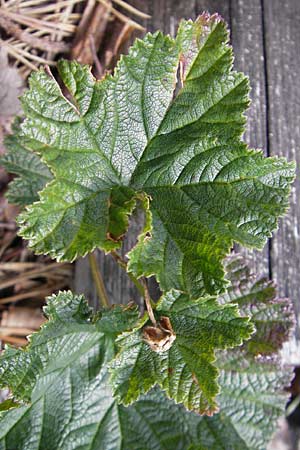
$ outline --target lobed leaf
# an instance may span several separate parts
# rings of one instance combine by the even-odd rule
[[[248,318],[239,316],[236,306],[230,305],[220,306],[215,299],[208,299],[190,300],[185,295],[175,291],[171,291],[162,297],[156,308],[158,328],[144,326],[147,318],[141,319],[139,327],[120,336],[117,341],[120,351],[111,364],[112,375],[111,380],[114,393],[123,404],[127,405],[137,400],[141,394],[148,392],[150,388],[157,384],[164,390],[170,398],[182,403],[189,409],[204,414],[212,415],[218,409],[215,398],[219,391],[219,387],[217,382],[218,370],[214,364],[215,358],[215,349],[221,349],[241,345],[242,341],[249,338],[253,330]],[[158,342],[162,341],[160,331],[160,323],[165,322],[167,317],[170,321],[174,338],[167,347],[153,350]]]
[[[14,397],[22,401],[19,407],[13,399],[0,406],[0,449],[11,450],[67,449],[98,450],[176,450],[189,449],[264,450],[276,424],[276,419],[283,411],[286,395],[280,392],[289,375],[285,368],[279,369],[276,360],[255,360],[235,351],[217,354],[222,392],[220,398],[221,412],[212,417],[202,416],[188,412],[168,399],[157,389],[143,396],[128,408],[118,404],[112,395],[109,383],[108,365],[115,352],[114,343],[117,335],[131,328],[137,320],[137,309],[131,306],[124,309],[119,306],[92,317],[86,302],[82,296],[75,296],[68,292],[63,292],[49,298],[46,310],[49,320],[41,329],[31,337],[29,346],[25,349],[14,350],[14,356],[9,348],[2,354],[0,362],[0,374],[1,386],[5,385],[10,388]],[[185,305],[180,301],[174,306],[170,295],[163,306],[163,312],[180,311]],[[192,306],[190,308],[190,317],[194,318]],[[225,306],[229,311],[232,306]]]
[[[137,307],[130,306],[125,308],[118,306],[109,311],[104,311],[92,319],[90,310],[82,296],[75,296],[68,292],[63,292],[56,296],[49,297],[45,311],[49,319],[39,332],[32,335],[28,348],[16,350],[6,349],[0,360],[0,383],[10,388],[16,398],[26,400],[27,404],[16,405],[12,400],[5,403],[0,414],[1,421],[0,434],[0,449],[10,450],[65,449],[130,450],[150,449],[181,450],[189,445],[192,438],[187,432],[186,412],[170,402],[159,392],[153,392],[147,398],[143,398],[129,409],[119,405],[113,397],[108,382],[107,362],[114,355],[114,341],[117,334],[122,332],[137,322]],[[25,375],[21,381],[21,374]]]
[[[147,223],[137,245],[129,254],[129,269],[137,277],[155,275],[160,282],[162,290],[179,289],[195,298],[224,291],[225,283],[222,261],[235,241],[247,246],[261,248],[277,225],[277,218],[286,211],[290,183],[294,176],[294,165],[278,158],[264,158],[260,151],[250,150],[241,140],[245,122],[244,112],[248,105],[248,80],[244,75],[232,70],[232,50],[228,43],[228,32],[222,19],[217,15],[204,14],[195,21],[181,21],[176,40],[158,33],[146,35],[143,40],[137,40],[127,56],[122,57],[113,75],[98,81],[94,80],[88,68],[75,62],[61,61],[58,66],[62,81],[68,92],[65,97],[50,73],[41,71],[31,75],[30,86],[22,101],[26,117],[22,129],[33,150],[37,150],[54,175],[54,180],[40,193],[40,201],[29,207],[20,219],[21,233],[37,253],[45,253],[62,260],[72,260],[98,247],[108,251],[119,247],[128,226],[128,217],[141,197],[145,208],[148,198]]]

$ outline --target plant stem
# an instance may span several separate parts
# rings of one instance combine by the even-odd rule
[[[140,294],[144,297],[145,295],[145,291],[143,286],[134,275],[131,274],[133,273],[127,272],[127,264],[125,260],[115,251],[113,251],[115,250],[111,251],[111,254],[115,260],[126,272],[131,281],[132,281],[138,290]]]
[[[116,261],[126,272],[129,277],[135,285],[139,291],[142,296],[144,297],[147,310],[150,319],[154,326],[157,326],[157,324],[153,311],[151,303],[151,300],[146,280],[144,277],[141,281],[141,282],[129,272],[127,272],[127,264],[125,260],[115,251],[114,250],[110,252],[112,253],[111,254]]]
[[[130,279],[135,285],[137,288],[139,292],[142,296],[146,296],[145,295],[144,289],[142,285],[138,280],[137,278],[132,275],[132,274],[127,272],[128,275]]]
[[[289,405],[286,410],[286,417],[287,417],[294,412],[299,405],[300,403],[300,394],[296,396]]]
[[[151,303],[151,300],[147,284],[146,279],[143,279],[142,281],[144,288],[144,297],[147,310],[149,317],[151,321],[156,328],[157,324],[153,311]]]
[[[98,268],[97,262],[94,253],[89,253],[88,257],[93,279],[95,283],[96,288],[99,299],[103,307],[109,307],[109,303],[103,280],[100,272]]]

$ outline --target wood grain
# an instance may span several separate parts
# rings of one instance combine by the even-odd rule
[[[279,229],[272,240],[271,246],[270,263],[273,278],[277,282],[279,292],[283,295],[290,297],[294,301],[298,322],[297,335],[300,339],[299,321],[300,307],[300,239],[299,235],[300,221],[300,210],[299,206],[300,186],[299,172],[300,156],[300,79],[299,75],[300,61],[300,2],[296,0],[283,1],[277,0],[265,1],[263,2],[264,14],[264,34],[266,53],[266,68],[268,95],[268,131],[269,151],[270,155],[278,155],[285,156],[289,160],[296,160],[298,168],[290,200],[291,205],[288,213],[280,223]]]
[[[246,0],[232,0],[230,9],[231,39],[234,51],[235,59],[235,69],[242,71],[249,76],[251,89],[251,104],[247,114],[247,126],[244,139],[250,147],[264,149],[266,155],[268,151],[267,146],[267,126],[266,87],[264,59],[262,9],[260,0],[253,0],[250,2]],[[236,246],[235,250],[244,255],[247,261],[255,273],[269,276],[270,272],[269,263],[269,244],[267,244],[262,252]]]

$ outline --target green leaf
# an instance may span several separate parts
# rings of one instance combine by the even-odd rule
[[[56,297],[50,297],[48,305],[45,309],[45,313],[50,320],[41,329],[41,331],[30,336],[30,345],[25,350],[8,347],[0,357],[0,387],[8,387],[14,394],[16,399],[27,401],[31,398],[32,390],[43,371],[48,360],[61,360],[61,364],[68,366],[77,353],[84,352],[87,348],[84,341],[88,341],[96,336],[92,334],[93,328],[86,325],[90,322],[91,312],[82,296],[74,296],[69,292],[62,292]],[[80,340],[75,344],[76,339],[80,336],[80,332],[82,332],[82,348],[80,344]],[[53,346],[48,346],[47,340],[51,342],[53,338]],[[88,331],[84,336],[84,330]]]
[[[273,282],[264,277],[260,278],[251,273],[243,258],[239,255],[233,255],[226,260],[226,265],[227,277],[231,283],[227,290],[227,292],[218,299],[222,304],[226,304],[230,303],[237,304],[242,314],[250,317],[255,326],[256,331],[249,341],[244,343],[244,348],[249,354],[258,355],[268,355],[278,351],[284,342],[288,340],[293,329],[295,320],[292,303],[288,298],[278,298],[276,295],[276,289]]]
[[[23,207],[39,200],[38,194],[52,178],[50,171],[37,154],[33,152],[26,146],[26,142],[19,136],[16,130],[16,134],[7,136],[4,140],[4,144],[8,152],[0,158],[0,162],[8,172],[18,175],[19,176],[10,183],[6,196],[9,202]]]
[[[214,364],[215,358],[215,349],[222,349],[242,344],[243,340],[249,338],[253,330],[248,318],[239,316],[236,306],[232,305],[220,306],[215,299],[210,299],[189,300],[187,296],[175,291],[171,291],[162,297],[156,308],[158,327],[144,326],[147,318],[141,320],[139,327],[120,336],[118,340],[120,351],[111,364],[112,382],[114,393],[123,404],[128,405],[135,401],[142,393],[146,393],[150,388],[157,384],[166,391],[168,396],[178,402],[182,402],[188,409],[197,411],[202,414],[211,414],[217,410],[217,404],[215,398],[219,391],[219,387],[217,382],[218,370]],[[167,329],[172,333],[161,333]],[[169,327],[166,318],[170,321]]]
[[[278,158],[264,158],[262,152],[249,150],[241,140],[245,122],[244,112],[248,104],[248,82],[245,76],[232,70],[232,53],[225,24],[219,16],[203,14],[195,22],[182,20],[175,40],[158,32],[136,41],[128,56],[122,57],[113,75],[96,82],[88,69],[74,62],[60,61],[58,69],[68,93],[66,98],[49,72],[40,71],[31,76],[30,87],[22,101],[26,117],[22,129],[33,150],[38,150],[56,178],[40,193],[40,201],[31,206],[20,218],[21,233],[37,253],[45,253],[62,260],[72,260],[98,247],[108,251],[119,247],[128,225],[128,218],[139,199],[145,205],[148,198],[147,224],[136,247],[130,253],[129,270],[138,276],[155,274],[163,290],[180,289],[195,298],[221,292],[225,285],[222,261],[234,242],[260,249],[277,225],[277,218],[286,211],[290,183],[294,176],[294,165]],[[180,67],[180,80],[175,80]]]
[[[167,403],[163,404],[156,398],[139,403],[129,410],[117,404],[111,393],[108,381],[107,363],[114,354],[114,341],[117,333],[126,330],[137,318],[138,313],[136,308],[131,306],[126,308],[117,307],[108,312],[104,311],[100,317],[93,320],[86,302],[82,296],[74,296],[69,292],[50,297],[46,310],[49,320],[38,333],[32,335],[29,346],[26,350],[15,350],[13,356],[10,349],[4,352],[0,361],[1,384],[9,387],[17,398],[25,399],[31,403],[1,414],[0,449],[21,450],[76,448],[101,450],[140,449],[146,439],[150,438],[149,449],[163,448],[180,450],[180,445],[189,445],[189,439],[184,437],[185,428],[183,424],[174,426],[180,414],[174,405],[170,405],[170,418],[166,421],[161,421],[167,409]],[[151,422],[156,431],[151,432]]]
[[[137,310],[131,306],[125,309],[119,306],[93,317],[83,297],[64,292],[49,299],[46,311],[49,320],[38,333],[32,335],[28,349],[14,350],[14,357],[10,349],[6,349],[0,359],[0,374],[1,386],[5,385],[10,388],[15,398],[28,401],[16,409],[12,399],[1,409],[12,408],[0,412],[0,450],[72,449],[93,450],[180,450],[184,449],[227,450],[263,450],[274,429],[278,415],[284,411],[285,395],[280,392],[289,375],[285,368],[278,370],[273,361],[258,359],[254,364],[244,358],[240,351],[218,355],[218,365],[220,369],[220,381],[223,391],[220,397],[221,412],[210,418],[187,412],[182,406],[176,405],[157,390],[150,392],[128,408],[118,404],[112,396],[108,380],[109,375],[107,365],[114,354],[114,342],[117,334],[132,327],[137,318]]]
[[[46,310],[49,320],[39,331],[32,336],[29,346],[26,350],[15,350],[14,356],[8,348],[1,357],[1,382],[11,389],[15,397],[25,399],[24,395],[20,392],[20,383],[29,403],[19,407],[0,413],[0,450],[33,450],[42,449],[53,450],[69,448],[88,450],[135,450],[148,449],[181,450],[188,447],[192,440],[192,435],[188,431],[188,417],[185,411],[166,399],[160,392],[156,391],[141,399],[128,409],[118,405],[112,396],[108,381],[107,363],[114,353],[114,342],[116,334],[131,326],[137,318],[137,310],[131,306],[126,308],[116,307],[110,311],[106,311],[92,320],[90,311],[82,296],[74,296],[69,292],[50,297]]]
[[[129,408],[118,405],[110,395],[109,389],[101,386],[99,382],[94,387],[94,398],[87,397],[89,409],[79,410],[80,406],[75,404],[73,410],[76,417],[68,422],[70,418],[70,393],[64,398],[68,403],[58,405],[54,403],[50,405],[48,396],[42,405],[38,403],[12,410],[1,416],[0,445],[1,450],[53,450],[69,448],[71,449],[94,450],[179,450],[186,449],[193,441],[192,433],[187,432],[190,416],[184,409],[179,407],[169,400],[160,392],[152,392]],[[54,414],[58,414],[62,423],[55,419]],[[61,434],[53,439],[55,433]],[[62,429],[64,424],[67,429]],[[41,406],[44,406],[44,414]]]
[[[263,450],[271,438],[277,427],[278,418],[283,415],[288,396],[284,389],[289,383],[293,376],[293,369],[289,367],[283,367],[279,358],[256,357],[258,358],[245,357],[244,353],[235,350],[218,355],[218,366],[220,370],[220,384],[221,388],[220,401],[220,422],[225,421],[245,443],[245,448],[253,450]],[[198,438],[204,437],[203,431],[200,426]],[[225,428],[222,434],[225,443],[227,432]]]
[[[72,448],[87,450],[142,450],[181,450],[188,447],[192,441],[192,437],[187,433],[187,416],[185,411],[166,399],[160,392],[154,392],[128,409],[118,405],[112,395],[108,380],[107,362],[114,356],[114,343],[116,335],[134,324],[138,315],[136,307],[131,306],[127,307],[116,306],[111,310],[102,312],[93,318],[85,300],[80,296],[74,296],[69,292],[48,298],[48,305],[45,311],[49,319],[39,332],[32,335],[29,346],[26,350],[14,350],[14,356],[10,349],[6,349],[0,360],[0,374],[1,384],[9,387],[16,398],[25,400],[29,403],[0,413],[0,450],[52,450]],[[10,400],[3,404],[3,409],[14,405]]]
[[[95,82],[88,68],[73,62],[61,61],[58,67],[62,78],[72,97],[73,105],[63,96],[55,80],[47,73],[41,72],[32,75],[30,83],[31,88],[23,97],[24,110],[27,118],[22,131],[32,142],[32,147],[44,145],[43,157],[55,175],[55,181],[41,194],[41,202],[29,209],[30,213],[23,218],[26,224],[22,233],[30,242],[37,252],[47,253],[59,259],[72,260],[96,247],[102,248],[108,251],[120,246],[120,240],[126,228],[111,239],[111,208],[113,203],[112,194],[118,199],[118,215],[124,217],[132,211],[134,192],[129,186],[129,176],[137,162],[147,140],[156,130],[173,95],[177,60],[177,51],[174,44],[169,38],[159,33],[145,37],[145,41],[137,41],[127,58],[122,58],[113,78],[109,76],[101,82]],[[156,70],[144,68],[152,63]],[[134,72],[128,69],[134,63]],[[161,58],[165,64],[160,66]],[[132,110],[128,114],[128,106]]]

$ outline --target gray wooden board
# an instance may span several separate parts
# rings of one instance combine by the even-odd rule
[[[266,46],[266,67],[268,94],[268,131],[269,151],[270,155],[280,155],[297,161],[297,176],[293,188],[291,198],[291,205],[287,216],[280,222],[280,226],[272,241],[270,258],[272,274],[278,285],[279,292],[283,295],[289,296],[294,302],[298,320],[297,335],[300,339],[299,319],[300,309],[300,248],[299,227],[300,211],[299,207],[300,189],[299,171],[300,157],[300,1],[264,0],[264,34]]]
[[[251,89],[251,104],[247,114],[247,127],[244,139],[252,148],[262,148],[267,155],[267,139],[266,126],[267,122],[266,109],[266,86],[264,63],[263,31],[262,26],[261,4],[260,0],[253,0],[250,2],[246,0],[232,0],[231,4],[230,13],[231,41],[233,46],[235,57],[235,68],[242,71],[249,76]],[[269,245],[267,244],[262,252],[241,248],[237,246],[236,250],[243,254],[255,272],[265,275],[269,275]]]
[[[178,22],[182,18],[194,18],[203,11],[218,12],[227,20],[231,30],[231,39],[235,54],[235,67],[250,76],[252,104],[247,114],[248,123],[245,139],[253,148],[263,148],[266,154],[286,156],[289,160],[296,159],[299,164],[300,156],[298,149],[300,138],[300,0],[291,0],[283,2],[278,0],[130,0],[132,4],[152,15],[151,19],[143,23],[150,32],[160,29],[167,33],[175,34]],[[288,214],[280,225],[280,229],[262,252],[236,248],[244,254],[256,272],[274,277],[281,295],[290,297],[293,301],[298,315],[300,311],[300,285],[299,264],[300,254],[299,225],[299,209],[295,201],[300,194],[300,183],[298,178],[295,183],[291,199],[292,204]],[[126,303],[129,298],[139,300],[138,294],[125,274],[121,274],[120,270],[110,257],[105,257],[98,251],[99,267],[103,274],[107,288],[113,302]],[[87,294],[93,304],[97,306],[96,295],[87,261],[83,259],[78,262],[76,268],[75,286],[76,290]],[[127,239],[125,247],[130,248],[136,240],[132,236]]]

